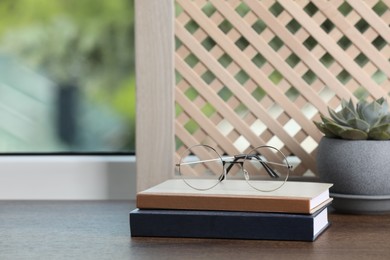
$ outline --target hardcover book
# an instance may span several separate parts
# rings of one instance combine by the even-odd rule
[[[197,191],[188,186],[181,179],[173,179],[164,182],[137,194],[137,208],[144,209],[171,209],[194,210],[231,211],[254,212],[270,212],[312,214],[331,202],[333,200],[329,196],[329,189],[333,184],[308,182],[287,182],[278,190],[271,192],[261,192],[251,188],[244,180],[224,180],[212,189],[205,191]]]
[[[136,209],[130,212],[130,226],[131,236],[136,237],[158,237],[203,238],[247,239],[283,240],[314,241],[329,225],[327,208],[325,207],[310,215],[304,214],[274,213],[223,211],[203,211],[181,210],[164,210]]]

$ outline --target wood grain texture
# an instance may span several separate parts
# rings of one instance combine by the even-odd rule
[[[130,259],[134,260],[159,259],[288,259],[388,259],[390,252],[389,244],[390,238],[390,215],[347,215],[332,213],[328,216],[332,224],[315,242],[275,241],[259,240],[201,239],[157,238],[130,238],[129,225],[129,212],[136,207],[134,201],[108,202],[25,201],[0,201],[0,233],[2,238],[0,242],[0,259],[16,259]]]
[[[136,73],[137,95],[136,145],[137,167],[137,190],[142,190],[154,185],[172,176],[174,172],[174,162],[173,158],[174,150],[174,132],[173,128],[174,108],[174,76],[173,53],[174,48],[173,25],[174,12],[173,9],[173,2],[169,0],[135,0],[136,18]]]

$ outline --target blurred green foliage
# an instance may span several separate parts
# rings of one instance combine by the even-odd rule
[[[0,0],[0,42],[3,50],[13,54],[33,68],[39,71],[58,84],[71,83],[81,86],[82,94],[91,102],[99,105],[112,107],[118,115],[126,121],[128,135],[119,149],[124,150],[135,150],[135,85],[134,52],[134,0],[54,0]]]

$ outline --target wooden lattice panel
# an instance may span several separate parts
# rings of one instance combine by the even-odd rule
[[[377,98],[388,95],[390,91],[390,0],[347,1],[337,0],[295,0],[262,0],[227,1],[215,0],[176,0],[175,34],[176,42],[175,63],[177,79],[175,91],[176,99],[176,147],[178,155],[189,146],[200,143],[206,143],[216,147],[221,154],[234,154],[243,153],[258,145],[266,144],[275,146],[294,159],[294,175],[315,174],[315,154],[318,143],[322,136],[311,121],[319,119],[319,113],[327,114],[327,105],[336,109],[341,99]]]

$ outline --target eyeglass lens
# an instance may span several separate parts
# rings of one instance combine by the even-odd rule
[[[243,167],[245,173],[245,177],[249,185],[258,190],[263,191],[270,191],[275,190],[279,188],[287,181],[289,174],[290,170],[289,165],[286,158],[282,152],[275,148],[270,146],[262,146],[257,148],[256,148],[249,152],[244,161]]]
[[[217,151],[213,148],[209,146],[205,145],[195,145],[186,150],[181,156],[181,160],[179,164],[179,173],[185,182],[190,186],[195,189],[202,190],[206,190],[212,188],[220,182],[221,175],[222,177],[224,173],[224,167],[223,162],[220,156]]]

